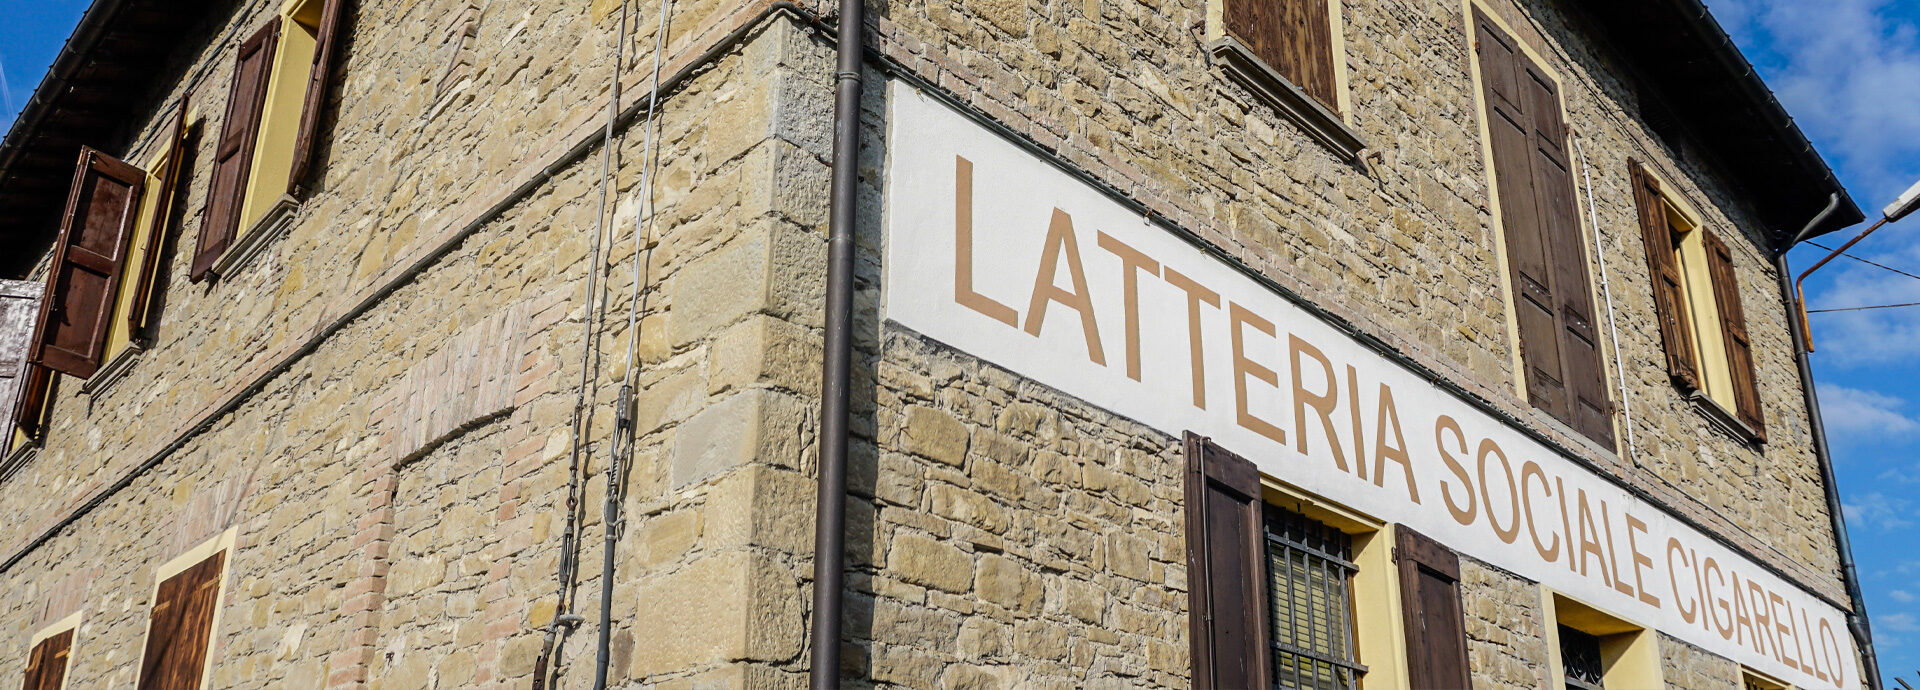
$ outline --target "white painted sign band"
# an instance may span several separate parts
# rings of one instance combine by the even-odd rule
[[[1264,473],[1383,519],[1408,524],[1465,553],[1802,687],[1860,687],[1844,613],[1685,523],[1349,337],[1295,304],[1070,175],[912,87],[891,82],[885,201],[885,318],[1168,434],[1198,432],[1253,460]]]

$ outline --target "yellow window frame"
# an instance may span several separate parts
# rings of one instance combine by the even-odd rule
[[[289,187],[294,154],[315,52],[324,0],[288,0],[278,13],[282,21],[281,35],[274,50],[265,100],[246,186],[241,198],[240,218],[236,241],[250,232],[285,196]]]

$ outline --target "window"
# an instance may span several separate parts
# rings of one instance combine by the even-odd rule
[[[89,380],[90,388],[113,376],[96,376],[104,367],[123,372],[127,354],[143,342],[154,319],[154,285],[165,257],[161,256],[181,158],[184,117],[179,111],[163,127],[145,170],[89,147],[82,148],[54,253],[55,261],[36,305],[22,298],[32,283],[14,283],[0,290],[0,402],[10,414],[3,440],[18,448],[41,435],[54,372]]]
[[[129,236],[127,261],[116,279],[118,284],[105,327],[105,341],[100,369],[82,387],[83,392],[94,393],[115,380],[126,371],[135,354],[148,345],[157,310],[156,282],[164,268],[166,242],[182,157],[186,118],[184,100],[160,132],[144,162],[142,190]]]
[[[140,670],[138,690],[199,690],[206,675],[206,660],[217,615],[226,557],[230,549],[224,548],[202,556],[208,547],[204,546],[161,569],[165,578],[156,586]],[[225,544],[230,547],[230,531]]]
[[[345,0],[290,0],[279,13],[239,46],[214,161],[214,173],[191,274],[195,281],[227,271],[272,238],[272,232],[254,233],[258,226],[285,227],[269,220],[286,220],[311,171],[321,114],[332,78],[332,65],[346,27]]]
[[[1492,171],[1522,374],[1529,403],[1605,447],[1613,449],[1612,406],[1598,344],[1585,244],[1576,212],[1558,84],[1495,19],[1475,7],[1475,43]]]
[[[1351,613],[1350,580],[1358,568],[1351,560],[1350,540],[1344,533],[1294,512],[1267,505],[1265,519],[1266,565],[1275,687],[1302,690],[1353,690],[1363,670],[1354,660],[1354,629]]]
[[[1662,669],[1663,662],[1656,645],[1656,633],[1596,608],[1543,588],[1543,603],[1549,621],[1550,647],[1555,663],[1553,669],[1554,687],[1570,690],[1631,690],[1666,687]]]
[[[62,690],[67,673],[75,630],[74,625],[61,625],[58,633],[37,635],[28,657],[23,690]]]
[[[1349,690],[1366,688],[1464,687],[1466,683],[1466,643],[1458,593],[1458,559],[1452,552],[1402,526],[1389,527],[1275,481],[1264,480],[1252,463],[1195,434],[1187,435],[1186,505],[1193,681],[1195,688],[1286,688],[1292,690]]]
[[[1557,629],[1560,637],[1560,651],[1565,679],[1565,685],[1568,690],[1604,690],[1604,675],[1599,638],[1561,624]]]
[[[1742,667],[1742,690],[1790,690],[1790,686],[1783,682],[1751,669]]]
[[[1751,440],[1765,441],[1764,418],[1760,406],[1752,353],[1730,248],[1689,210],[1644,166],[1636,161],[1629,164],[1654,293],[1654,303],[1671,381],[1684,393],[1701,402],[1713,418]]]
[[[1348,109],[1342,30],[1337,0],[1212,0],[1208,6],[1208,42],[1211,51],[1230,75],[1345,160],[1353,160],[1364,146],[1357,134],[1346,124],[1345,115]]]

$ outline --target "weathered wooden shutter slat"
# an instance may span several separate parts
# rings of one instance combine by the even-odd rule
[[[1264,566],[1264,512],[1258,470],[1248,461],[1221,448],[1205,438],[1189,433],[1185,445],[1187,468],[1185,486],[1190,597],[1190,631],[1194,688],[1266,688],[1269,663]]]
[[[1395,527],[1397,535],[1395,555],[1400,573],[1403,617],[1408,654],[1409,681],[1412,688],[1468,688],[1470,684],[1464,617],[1459,589],[1460,566],[1457,554],[1405,525]]]
[[[13,437],[18,399],[27,381],[29,354],[43,286],[39,282],[0,280],[0,410],[6,413],[0,420],[0,452],[4,452]]]
[[[1762,443],[1766,438],[1763,412],[1757,386],[1754,356],[1745,321],[1743,307],[1731,251],[1716,235],[1703,229],[1709,269],[1714,289],[1735,397],[1737,417],[1754,432]]]
[[[73,630],[66,630],[43,640],[34,647],[30,654],[25,683],[24,690],[61,690],[68,664],[73,636]]]
[[[1559,300],[1553,295],[1552,258],[1546,232],[1542,226],[1530,158],[1533,118],[1525,112],[1524,75],[1520,68],[1518,45],[1476,12],[1479,29],[1477,48],[1481,65],[1494,168],[1521,351],[1530,403],[1558,417],[1569,418],[1571,409],[1565,383],[1555,314]]]
[[[1578,220],[1557,84],[1488,17],[1476,9],[1476,51],[1480,64],[1496,186],[1522,361],[1530,403],[1607,447],[1613,446],[1612,409],[1599,349],[1583,235]]]
[[[88,377],[102,365],[113,310],[145,180],[145,171],[86,146],[82,149],[45,289],[30,357],[36,364],[80,378]]]
[[[1520,55],[1533,125],[1532,167],[1544,230],[1551,239],[1559,343],[1570,416],[1566,419],[1578,432],[1609,447],[1613,446],[1612,410],[1598,339],[1584,235],[1579,222],[1565,128],[1560,109],[1559,86],[1524,55]]]
[[[165,258],[164,249],[168,242],[173,199],[184,156],[185,120],[186,100],[182,99],[169,125],[163,126],[161,131],[166,133],[169,153],[162,169],[158,171],[158,185],[148,192],[156,196],[155,214],[138,275],[134,276],[133,295],[127,317],[130,336],[136,339],[145,339],[152,323],[155,282],[164,269],[161,265]]]
[[[242,199],[245,193],[264,105],[272,59],[281,28],[281,19],[277,16],[240,45],[221,133],[214,157],[213,174],[190,277],[196,281],[204,279],[235,237],[239,227]]]
[[[1223,13],[1227,32],[1237,38],[1258,58],[1330,110],[1338,112],[1336,69],[1329,2],[1325,0],[1227,0]]]
[[[47,402],[51,397],[54,380],[52,371],[29,362],[24,368],[17,397],[12,408],[11,418],[15,429],[33,439],[41,438],[44,432],[43,425]],[[12,439],[10,435],[5,441],[10,443]]]
[[[1669,376],[1676,385],[1689,392],[1700,389],[1697,358],[1691,334],[1691,320],[1685,308],[1684,286],[1672,238],[1672,231],[1658,181],[1639,161],[1631,161],[1629,167],[1630,179],[1636,201],[1652,286],[1656,316],[1659,325]]]
[[[350,26],[347,0],[326,0],[316,38],[314,57],[308,81],[289,179],[289,193],[299,196],[304,193],[304,183],[311,169],[323,111],[333,79],[334,66],[338,59],[339,45],[343,43]]]
[[[139,674],[138,690],[170,690],[166,680],[173,649],[177,646],[182,609],[186,604],[184,594],[187,588],[187,580],[179,574],[161,583],[156,592],[155,600],[150,609],[148,631]]]
[[[163,582],[159,588],[151,614],[147,644],[142,663],[139,690],[198,690],[205,670],[212,632],[212,621],[217,608],[218,589],[222,578],[226,551],[221,551]]]

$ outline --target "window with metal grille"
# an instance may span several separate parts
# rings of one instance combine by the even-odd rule
[[[1559,627],[1561,658],[1567,689],[1572,690],[1604,690],[1602,658],[1599,638],[1563,625]]]
[[[1265,523],[1272,633],[1274,687],[1290,690],[1353,690],[1366,669],[1355,662],[1350,581],[1357,568],[1351,561],[1350,538],[1337,530],[1297,514],[1268,505]]]

